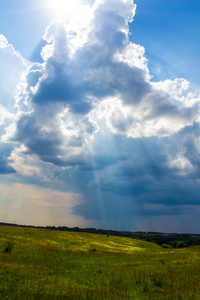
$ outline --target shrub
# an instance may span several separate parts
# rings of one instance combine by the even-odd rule
[[[91,248],[90,250],[95,252],[96,250],[96,248]]]
[[[7,253],[11,253],[12,250],[14,245],[14,242],[11,241],[7,242],[7,243],[4,248],[3,251],[3,252]]]

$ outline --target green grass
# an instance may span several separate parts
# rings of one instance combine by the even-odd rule
[[[0,230],[0,299],[39,299],[110,299],[135,299],[139,300],[152,299],[186,299],[200,299],[200,245],[182,249],[165,249],[153,243],[126,238],[84,233],[66,232],[3,226]]]

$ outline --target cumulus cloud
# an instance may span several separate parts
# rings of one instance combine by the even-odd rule
[[[62,165],[70,164],[69,160],[76,161],[78,166],[83,163],[79,155],[87,152],[87,145],[97,130],[96,119],[105,118],[108,129],[117,134],[121,134],[135,138],[139,137],[164,136],[173,134],[181,129],[186,125],[191,125],[197,116],[197,109],[195,105],[188,107],[176,96],[181,92],[170,93],[171,89],[165,84],[156,85],[151,83],[143,48],[130,42],[128,35],[128,22],[132,21],[135,13],[135,5],[130,1],[117,1],[114,6],[110,1],[97,1],[92,5],[86,7],[89,15],[89,25],[83,42],[77,46],[77,40],[85,25],[84,23],[75,31],[72,23],[63,21],[55,21],[47,28],[44,38],[48,43],[41,52],[45,63],[32,65],[27,75],[27,86],[22,99],[26,99],[27,106],[31,107],[31,111],[22,114],[17,123],[15,139],[24,143],[30,153],[36,153],[42,160]],[[179,83],[176,81],[174,89],[178,89]],[[64,111],[67,116],[60,118]],[[71,158],[68,152],[73,153]],[[183,82],[180,89],[182,90]]]
[[[56,189],[81,193],[86,202],[74,203],[73,213],[81,215],[88,219],[119,219],[123,211],[123,223],[127,219],[131,219],[133,214],[143,215],[156,214],[176,214],[181,205],[199,205],[198,195],[199,185],[199,169],[200,163],[199,154],[199,92],[194,92],[186,78],[154,82],[148,69],[148,64],[143,47],[129,41],[129,22],[132,22],[136,11],[136,5],[130,0],[97,0],[95,1],[83,1],[83,18],[78,7],[77,18],[72,17],[67,20],[58,20],[49,25],[43,37],[46,43],[41,52],[42,63],[27,64],[24,74],[25,63],[20,54],[9,44],[4,36],[0,36],[0,51],[2,62],[0,66],[4,68],[0,74],[2,78],[0,82],[1,101],[0,112],[0,124],[3,135],[1,140],[11,144],[9,150],[3,149],[5,157],[0,164],[0,173],[11,173],[17,171],[16,178],[24,182],[44,185],[48,188],[52,183]]]
[[[15,118],[16,113],[17,115],[16,98],[20,91],[21,79],[22,74],[25,69],[25,64],[23,59],[19,53],[15,51],[14,47],[8,43],[7,39],[0,33],[0,154],[1,152],[0,161],[0,174],[6,174],[15,173],[14,167],[11,167],[9,158],[10,154],[14,147],[13,145],[6,144],[3,137],[6,132],[6,129],[10,126],[12,127],[13,121]]]
[[[9,159],[10,154],[12,150],[12,147],[3,143],[0,142],[0,154],[1,152],[0,161],[0,174],[8,174],[17,172],[15,170],[10,164],[11,161]]]
[[[0,34],[0,93],[1,105],[3,105],[5,109],[9,109],[9,111],[13,111],[13,107],[15,106],[15,95],[19,92],[20,88],[21,78],[22,73],[25,68],[25,66],[24,61],[19,52],[15,51],[14,47],[10,44],[9,44],[7,40],[4,36]]]

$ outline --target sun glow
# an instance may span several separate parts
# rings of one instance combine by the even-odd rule
[[[81,2],[81,0],[51,0],[51,6],[55,13],[58,17],[62,17],[67,16],[74,12],[74,10],[80,6]]]

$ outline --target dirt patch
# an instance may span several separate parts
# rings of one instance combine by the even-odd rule
[[[13,267],[17,264],[14,262],[9,262],[3,261],[5,262],[0,262],[0,266],[9,267]]]
[[[26,248],[19,246],[17,246],[16,249],[20,250],[24,250]]]
[[[62,252],[72,252],[72,250],[70,249],[61,248],[48,246],[41,246],[41,248],[49,250],[57,251]]]

